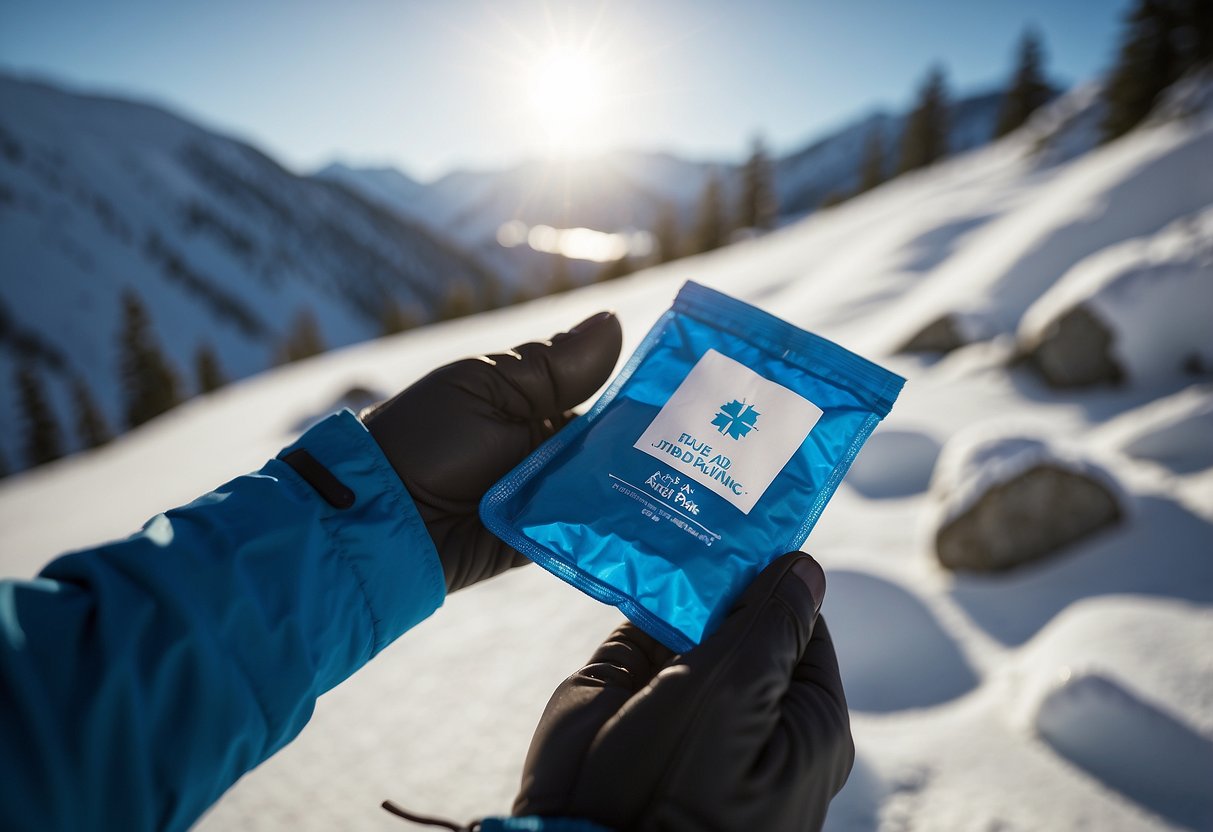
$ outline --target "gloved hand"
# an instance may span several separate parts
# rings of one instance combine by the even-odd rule
[[[621,350],[622,336],[619,321],[611,312],[601,312],[547,342],[526,343],[509,352],[462,360],[439,368],[388,401],[363,412],[361,418],[413,498],[439,553],[448,591],[452,592],[528,561],[486,530],[478,518],[478,504],[486,490],[573,417],[569,410],[586,399],[608,379]]]
[[[833,646],[824,621],[816,617],[826,583],[819,564],[801,552],[780,557],[757,577],[718,631],[685,655],[676,656],[631,624],[624,624],[598,649],[588,664],[558,687],[539,722],[527,759],[514,814],[579,817],[620,830],[725,830],[777,832],[815,830],[822,826],[830,800],[843,786],[855,757],[847,709]]]

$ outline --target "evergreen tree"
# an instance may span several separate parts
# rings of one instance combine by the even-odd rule
[[[723,188],[718,174],[712,173],[709,177],[700,200],[694,238],[694,253],[709,251],[720,247],[726,243],[728,234],[724,212]]]
[[[1126,133],[1143,120],[1166,89],[1186,72],[1213,60],[1213,5],[1207,0],[1137,0],[1126,17],[1117,59],[1104,91],[1107,112],[1102,125],[1104,140],[1109,141]]]
[[[551,253],[553,266],[548,285],[548,294],[556,294],[566,292],[578,287],[573,279],[569,265],[568,258],[559,253]]]
[[[422,322],[411,308],[405,307],[392,298],[388,297],[384,299],[380,319],[381,335],[386,336],[395,334],[415,328]]]
[[[16,380],[20,411],[24,420],[24,447],[27,464],[32,467],[57,459],[64,454],[62,435],[40,379],[36,372],[28,366],[21,366],[17,371]]]
[[[450,287],[441,304],[439,311],[439,319],[444,321],[462,317],[469,315],[476,311],[473,294],[469,286],[464,281],[456,281]]]
[[[949,98],[943,68],[936,66],[931,69],[920,91],[915,108],[908,116],[902,138],[898,172],[903,173],[930,165],[946,156],[948,148],[949,109]]]
[[[147,310],[134,293],[128,289],[123,296],[123,323],[120,335],[121,372],[126,398],[125,414],[128,427],[134,428],[163,413],[180,403],[180,387],[177,375],[167,362],[155,340]]]
[[[210,393],[226,385],[228,381],[219,364],[218,358],[210,344],[203,343],[195,352],[195,372],[198,390],[202,394]]]
[[[635,271],[635,267],[631,259],[626,255],[617,259],[605,262],[594,278],[595,282],[603,282],[619,278],[627,275]]]
[[[756,137],[753,141],[750,155],[743,169],[743,177],[739,219],[742,227],[762,229],[773,228],[777,211],[777,202],[774,190],[772,166],[761,137]]]
[[[1185,57],[1187,63],[1194,67],[1213,63],[1213,4],[1206,0],[1187,0],[1182,5],[1183,11],[1182,16],[1188,47],[1188,53]]]
[[[283,359],[285,363],[302,360],[325,352],[327,348],[317,320],[309,308],[303,308],[296,315],[282,345]]]
[[[1010,84],[1004,96],[995,133],[996,138],[1005,135],[1024,125],[1033,112],[1048,101],[1051,90],[1045,78],[1043,67],[1044,56],[1040,33],[1035,28],[1027,28],[1020,41],[1016,68]]]
[[[1138,0],[1130,10],[1125,22],[1117,59],[1104,91],[1107,112],[1101,126],[1105,142],[1114,139],[1126,133],[1145,118],[1162,92],[1179,76],[1179,58],[1173,39],[1176,21],[1170,4],[1162,0]]]
[[[824,195],[817,207],[821,210],[828,209],[846,202],[852,195],[840,190],[831,190]]]
[[[681,236],[677,208],[671,203],[665,202],[660,206],[652,233],[657,251],[657,262],[662,263],[669,262],[681,256]]]
[[[110,441],[112,435],[99,408],[82,378],[75,377],[72,384],[73,406],[75,410],[77,435],[81,447],[86,449],[100,446]]]
[[[859,175],[859,193],[865,192],[878,186],[886,180],[886,167],[884,146],[881,128],[875,125],[868,133],[865,142]]]

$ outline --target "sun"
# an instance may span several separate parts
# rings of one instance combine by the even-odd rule
[[[532,115],[553,151],[573,152],[585,149],[592,140],[595,128],[603,112],[608,90],[605,68],[600,60],[586,49],[554,47],[541,54],[528,68],[527,89]]]

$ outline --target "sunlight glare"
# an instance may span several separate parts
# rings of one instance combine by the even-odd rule
[[[555,151],[580,151],[591,137],[593,124],[601,114],[606,88],[601,64],[585,50],[560,47],[552,49],[542,56],[531,66],[528,87],[530,102],[535,118]]]

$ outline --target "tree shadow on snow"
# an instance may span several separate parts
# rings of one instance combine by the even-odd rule
[[[932,706],[954,699],[974,688],[979,681],[968,662],[928,608],[917,597],[892,582],[860,572],[842,570],[830,572],[823,612],[829,621],[851,710],[883,712]]]
[[[915,272],[927,272],[933,270],[951,255],[961,240],[965,236],[999,215],[994,213],[961,219],[941,225],[918,236],[903,247],[907,255],[901,264],[902,269]]]
[[[950,593],[976,623],[1005,645],[1023,644],[1064,608],[1080,598],[1110,594],[1141,594],[1165,596],[1200,603],[1213,603],[1213,526],[1171,500],[1141,495],[1131,515],[1121,524],[1053,558],[999,576],[957,575]]]

